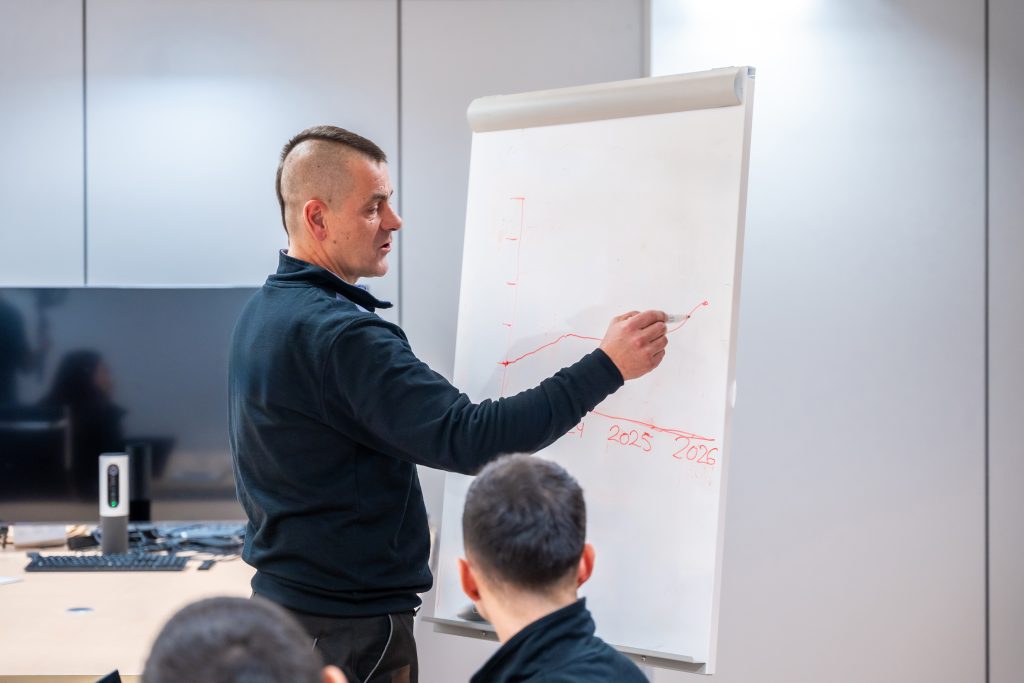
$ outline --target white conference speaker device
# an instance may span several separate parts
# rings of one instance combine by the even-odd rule
[[[108,453],[99,455],[99,503],[101,542],[102,554],[119,554],[126,553],[128,549],[128,527],[130,495],[129,488],[129,455],[124,453]]]

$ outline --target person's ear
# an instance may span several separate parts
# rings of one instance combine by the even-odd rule
[[[463,591],[474,603],[480,602],[481,597],[479,587],[472,569],[467,560],[459,557],[458,562],[460,583]]]
[[[593,571],[595,559],[595,550],[591,544],[585,543],[584,548],[579,561],[577,576],[577,587],[583,585],[591,576]]]
[[[332,665],[328,665],[323,668],[322,673],[323,683],[348,683],[347,679],[339,667]]]
[[[318,199],[310,199],[303,206],[303,224],[308,234],[317,242],[321,242],[327,239],[328,231],[326,220],[327,207],[325,203]]]

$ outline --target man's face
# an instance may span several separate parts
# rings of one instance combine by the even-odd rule
[[[360,277],[384,276],[388,269],[387,257],[392,248],[392,236],[403,224],[390,202],[393,191],[385,164],[374,161],[361,155],[352,155],[347,162],[353,189],[325,213],[325,221],[329,231],[325,248],[332,265],[331,270],[347,282],[354,285]]]

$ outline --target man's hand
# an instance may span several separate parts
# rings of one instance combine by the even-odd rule
[[[605,352],[617,367],[626,381],[641,377],[657,367],[664,357],[667,340],[667,315],[664,311],[649,310],[641,313],[632,311],[613,318],[599,347]]]

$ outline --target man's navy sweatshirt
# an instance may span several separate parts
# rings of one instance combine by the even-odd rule
[[[415,356],[402,330],[373,313],[376,308],[390,306],[323,269],[281,253],[279,268],[243,309],[232,336],[229,364],[229,428],[237,492],[248,519],[242,558],[257,569],[251,585],[256,593],[297,611],[329,616],[371,616],[414,609],[431,583],[427,518],[415,464],[471,475],[496,456],[512,452],[534,452],[556,441],[624,381],[608,356],[598,349],[531,389],[511,397],[474,403]]]

